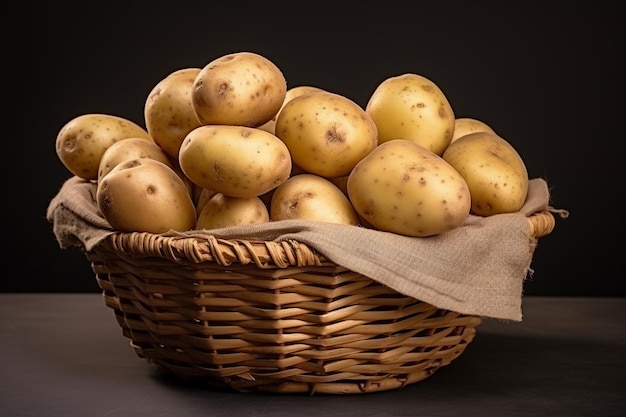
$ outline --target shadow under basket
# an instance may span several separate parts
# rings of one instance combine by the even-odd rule
[[[159,368],[180,378],[200,380],[210,386],[246,392],[357,394],[397,389],[425,379],[460,356],[474,338],[482,318],[441,309],[399,293],[365,276],[334,264],[302,243],[168,237],[146,233],[117,233],[108,237],[87,255],[103,294],[105,304],[113,310],[116,319],[138,356]],[[554,226],[554,216],[545,210],[529,217],[533,237],[537,239],[550,233]]]

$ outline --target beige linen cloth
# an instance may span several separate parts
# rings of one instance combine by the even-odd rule
[[[533,272],[531,268],[533,249],[531,232],[527,216],[546,209],[551,210],[549,189],[544,179],[531,179],[526,203],[519,212],[483,217],[470,215],[463,226],[443,234],[426,238],[415,238],[359,227],[319,222],[289,220],[256,225],[232,227],[209,231],[170,232],[179,235],[212,235],[217,238],[257,240],[296,240],[313,248],[333,262],[377,281],[399,292],[441,308],[463,313],[510,321],[522,321],[522,297],[524,280]],[[56,196],[51,200],[47,210],[47,218],[53,225],[53,231],[61,248],[76,246],[89,250],[114,231],[98,211],[95,199],[96,184],[72,176],[64,183]]]

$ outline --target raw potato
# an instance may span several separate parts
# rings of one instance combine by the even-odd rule
[[[274,221],[295,219],[326,222],[351,225],[359,225],[359,218],[349,200],[339,188],[329,180],[314,174],[300,174],[290,178],[274,191],[270,205],[270,219]]]
[[[276,122],[278,115],[286,103],[292,99],[301,95],[307,94],[313,92],[321,92],[326,90],[314,86],[303,85],[297,86],[287,89],[285,98],[283,103],[281,107],[277,113],[272,119],[263,125],[258,127],[269,132],[275,135],[275,128]]]
[[[455,121],[454,133],[451,142],[453,142],[460,137],[470,133],[487,131],[485,132],[496,133],[488,124],[480,120],[473,118],[469,118],[456,118]]]
[[[407,73],[401,75],[389,77],[381,82],[370,97],[366,109],[377,125],[380,143],[395,139],[404,139],[413,141],[438,155],[442,154],[451,141],[454,129],[455,116],[452,107],[441,89],[432,81],[418,74]]]
[[[192,102],[197,116],[202,125],[212,124],[235,125],[251,127],[258,127],[269,121],[278,111],[282,105],[285,98],[287,85],[286,80],[280,69],[271,61],[264,56],[249,52],[240,52],[226,55],[212,61],[202,68],[195,80],[192,93]]]
[[[298,96],[287,102],[278,115],[276,126],[276,134],[288,147],[294,163],[307,172],[327,178],[333,178],[348,175],[354,166],[378,145],[378,135],[376,125],[370,116],[358,104],[343,96],[328,92],[317,92]]]
[[[412,141],[401,139],[382,143],[357,165],[349,176],[347,183],[348,194],[354,208],[364,219],[376,229],[414,237],[425,237],[440,234],[462,225],[469,214],[471,203],[470,191],[467,184],[458,172],[438,155]]]
[[[461,174],[469,186],[472,198],[472,213],[481,216],[488,216],[500,213],[516,212],[521,208],[527,197],[529,179],[525,163],[517,151],[503,138],[493,133],[487,132],[476,132],[464,136],[453,142],[444,153],[443,158]]]
[[[144,158],[148,158],[157,160],[165,164],[174,170],[174,167],[168,155],[154,142],[139,138],[130,138],[113,143],[103,154],[99,165],[98,176],[98,182],[115,167],[122,162],[133,159]]]
[[[62,163],[72,174],[87,180],[97,180],[100,161],[105,151],[115,142],[129,138],[142,138],[152,142],[152,138],[144,128],[133,122],[122,117],[106,114],[90,113],[75,117],[64,125],[59,132],[56,139],[56,153]]]
[[[171,73],[154,86],[149,94],[144,106],[144,115],[146,127],[154,141],[158,145],[170,156],[177,159],[181,143],[189,132],[201,124],[196,115],[192,101],[192,86],[201,68],[184,68]]]
[[[253,224],[260,224],[269,222],[269,213],[267,207],[259,197],[241,198],[228,196],[221,193],[217,193],[210,198],[204,205],[198,216],[196,229],[216,229],[226,227]]]
[[[129,160],[118,165],[98,183],[96,194],[97,205],[103,216],[115,230],[125,232],[139,232],[162,233],[172,230],[181,232],[193,229],[196,223],[196,211],[187,187],[177,173],[165,164],[152,159],[143,158]]]
[[[281,140],[270,133],[260,129],[240,126],[220,125],[205,125],[195,129],[186,136],[179,154],[179,164],[184,174],[196,185],[231,196],[245,198],[259,196],[282,184],[289,177],[292,166],[289,150]]]

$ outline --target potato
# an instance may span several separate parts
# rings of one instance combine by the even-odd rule
[[[201,125],[196,115],[192,101],[192,86],[201,68],[183,68],[171,73],[154,86],[148,96],[144,106],[144,117],[147,130],[156,144],[160,146],[168,155],[177,159],[180,146],[185,136],[192,130]]]
[[[163,233],[171,230],[182,231],[193,229],[196,223],[196,211],[187,187],[179,176],[171,168],[159,161],[147,158],[140,158],[122,162],[114,168],[97,184],[96,199],[98,207],[104,217],[115,230],[125,232],[140,232]]]
[[[274,63],[264,56],[249,52],[237,52],[220,57],[210,62],[201,69],[194,82],[192,89],[192,101],[194,109],[199,120],[203,125],[212,124],[237,125],[251,127],[258,127],[269,121],[278,111],[282,105],[286,94],[286,80],[282,72]]]
[[[287,102],[280,112],[276,124],[276,134],[288,147],[294,163],[307,172],[327,178],[332,178],[348,175],[355,165],[378,145],[378,136],[376,126],[371,117],[358,105],[346,97],[331,92],[317,92],[298,96]]]
[[[343,192],[329,180],[314,174],[300,174],[290,178],[281,185],[275,189],[270,204],[270,219],[274,221],[295,219],[326,222],[351,225],[359,225],[358,215]]]
[[[356,166],[349,176],[346,184],[349,197],[357,213],[376,229],[413,237],[424,237],[441,234],[462,225],[469,214],[471,203],[469,188],[461,175],[438,155],[412,141],[403,138],[382,143]]]
[[[188,134],[182,144],[179,155],[179,164],[184,174],[196,185],[234,197],[248,198],[262,195],[283,183],[289,176],[292,166],[289,150],[281,140],[270,133],[260,129],[240,126],[220,125],[204,125],[195,129]]]
[[[122,162],[133,159],[142,158],[148,158],[157,160],[165,164],[174,169],[169,156],[154,142],[139,138],[127,138],[127,139],[116,142],[106,149],[101,158],[98,171],[98,182],[117,165]]]
[[[478,119],[465,117],[466,118],[456,118],[455,121],[454,131],[451,142],[453,142],[460,137],[470,133],[484,131],[492,133],[496,133],[491,126],[484,122]]]
[[[233,226],[253,224],[260,224],[270,222],[268,209],[261,199],[257,197],[244,198],[228,196],[221,193],[217,193],[210,198],[204,205],[198,216],[196,229],[214,229]]]
[[[275,128],[276,122],[278,115],[286,103],[292,99],[301,95],[307,94],[313,92],[320,92],[325,90],[314,86],[304,85],[300,85],[287,89],[285,98],[281,107],[277,113],[272,119],[263,125],[258,127],[269,132],[275,135]]]
[[[463,177],[467,183],[471,192],[472,202],[471,210],[473,214],[484,216],[518,211],[524,203],[527,196],[529,181],[526,165],[519,154],[511,144],[497,134],[486,132],[476,132],[465,135],[451,143],[443,155],[443,159],[455,168]]]
[[[91,113],[78,116],[66,123],[60,130],[56,139],[56,154],[65,167],[74,175],[87,180],[97,180],[100,161],[106,149],[119,140],[130,138],[142,138],[152,142],[150,135],[144,128],[133,122],[122,117],[106,114]]]
[[[452,107],[441,89],[432,81],[418,74],[408,73],[390,77],[382,81],[376,88],[370,97],[366,106],[366,111],[370,115],[377,125],[380,143],[395,139],[404,139],[413,141],[438,155],[442,154],[450,142],[453,135],[455,117]]]

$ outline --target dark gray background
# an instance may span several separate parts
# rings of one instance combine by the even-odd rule
[[[337,9],[338,2],[319,1],[296,7],[296,2],[132,2],[84,3],[80,9],[48,4],[12,15],[17,31],[5,34],[5,91],[9,92],[5,125],[3,174],[5,187],[3,210],[5,222],[4,268],[0,291],[98,292],[98,288],[85,257],[77,250],[60,250],[45,217],[46,205],[69,175],[57,158],[54,147],[58,130],[76,115],[95,112],[117,114],[143,125],[143,106],[150,89],[167,74],[184,67],[199,67],[224,54],[245,50],[264,54],[281,68],[290,86],[312,84],[343,94],[363,106],[376,86],[385,78],[407,72],[422,74],[439,85],[450,101],[457,117],[475,117],[487,122],[517,149],[527,163],[530,176],[545,178],[551,189],[553,206],[570,210],[570,218],[557,221],[555,232],[541,240],[532,264],[535,274],[524,284],[527,295],[626,295],[623,274],[623,216],[620,207],[624,188],[623,135],[622,31],[616,6],[594,1],[593,6],[490,2],[431,2],[387,1],[370,6],[363,2]]]

